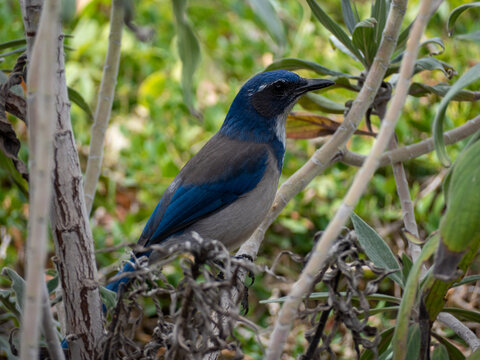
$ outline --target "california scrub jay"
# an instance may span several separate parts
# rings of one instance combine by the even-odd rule
[[[221,241],[229,249],[235,249],[251,235],[261,222],[270,208],[274,199],[283,163],[286,137],[285,125],[287,116],[296,102],[304,93],[333,85],[333,81],[322,79],[305,79],[290,71],[278,70],[258,74],[245,83],[233,101],[222,127],[190,161],[186,164],[166,190],[148,221],[137,243],[144,247],[161,243],[166,245],[189,239],[193,230],[203,238]],[[129,277],[123,277],[108,284],[107,288],[113,291],[118,291],[120,285],[129,282]],[[129,261],[120,273],[129,272],[136,270]],[[149,256],[151,252],[135,254]]]

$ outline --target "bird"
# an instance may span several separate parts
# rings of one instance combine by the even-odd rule
[[[161,244],[166,246],[190,239],[194,231],[203,238],[220,241],[228,250],[234,250],[250,237],[266,215],[274,200],[283,164],[286,142],[286,120],[289,113],[300,97],[307,92],[335,85],[333,81],[326,79],[308,79],[286,70],[275,70],[256,74],[244,84],[234,99],[222,125],[216,134],[185,165],[167,188],[147,222],[138,240],[138,245],[147,248],[152,245]],[[133,257],[105,288],[117,293],[121,285],[129,283],[130,277],[120,275],[135,271]],[[151,251],[133,253],[135,258],[139,256],[153,256]]]

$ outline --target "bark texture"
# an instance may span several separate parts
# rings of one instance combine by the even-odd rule
[[[74,137],[70,121],[70,104],[66,85],[63,43],[63,36],[59,27],[55,36],[57,40],[55,59],[57,66],[54,89],[55,105],[55,125],[53,145],[53,165],[52,178],[53,188],[50,219],[55,245],[57,267],[62,288],[65,308],[67,338],[72,359],[80,359],[91,360],[99,357],[99,346],[103,333],[103,324],[92,235],[85,206],[82,176]],[[38,20],[44,0],[20,0],[27,41],[27,52],[30,59],[38,24]]]

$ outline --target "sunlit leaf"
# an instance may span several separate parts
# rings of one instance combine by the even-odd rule
[[[450,36],[453,34],[453,30],[456,22],[459,16],[465,11],[471,8],[478,7],[480,7],[480,2],[472,2],[470,3],[464,4],[454,9],[450,14],[448,19],[447,24],[448,31]]]
[[[181,61],[182,61],[182,84],[184,100],[191,113],[196,114],[194,107],[194,92],[193,77],[200,60],[200,45],[188,20],[186,12],[186,0],[172,0],[174,12],[177,24],[178,49]]]
[[[339,25],[331,18],[324,12],[315,0],[306,0],[316,18],[321,22],[324,27],[332,33],[332,35],[336,37],[357,59],[363,63],[364,61],[363,57],[359,50],[355,47],[351,39]]]
[[[284,46],[286,42],[286,38],[285,34],[284,27],[270,1],[271,0],[249,0],[248,2],[252,8],[254,12],[265,26],[269,34],[280,47]]]
[[[350,33],[352,34],[355,26],[358,21],[358,20],[355,16],[354,12],[353,12],[351,0],[341,0],[341,5],[343,17],[345,24],[347,27]]]
[[[341,124],[327,117],[315,114],[304,112],[293,112],[288,115],[286,127],[287,138],[298,139],[310,139],[333,134]],[[373,136],[374,134],[365,131],[357,130],[356,134]]]
[[[352,37],[353,43],[357,48],[361,50],[364,56],[366,62],[369,67],[372,64],[377,50],[378,44],[376,39],[376,35],[375,28],[377,24],[377,20],[374,18],[368,18],[356,24]],[[381,1],[383,0],[376,0]]]
[[[87,114],[90,119],[93,119],[93,114],[90,108],[90,107],[81,94],[74,89],[70,87],[68,87],[68,96],[70,100],[78,106]]]
[[[351,218],[353,224],[359,241],[369,259],[373,262],[375,266],[388,270],[398,270],[388,276],[402,287],[404,286],[402,276],[400,272],[401,268],[396,258],[389,247],[373,228],[372,228],[353,212]]]
[[[349,78],[353,76],[347,74],[332,70],[312,61],[304,60],[296,58],[283,58],[272,63],[264,70],[267,71],[282,69],[287,70],[297,70],[301,69],[310,70],[315,72],[321,75],[328,75],[334,77],[340,76]]]
[[[447,93],[443,98],[436,113],[433,124],[434,143],[436,152],[439,159],[444,166],[450,166],[450,161],[445,148],[443,136],[443,124],[447,107],[449,103],[460,90],[474,82],[480,78],[480,63],[478,63],[461,76],[451,87]]]

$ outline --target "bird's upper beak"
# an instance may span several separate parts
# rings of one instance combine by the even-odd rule
[[[324,79],[303,79],[306,80],[306,84],[303,85],[295,89],[295,92],[297,96],[299,96],[305,93],[313,90],[317,90],[323,88],[334,85],[335,83],[336,82],[330,80]]]

